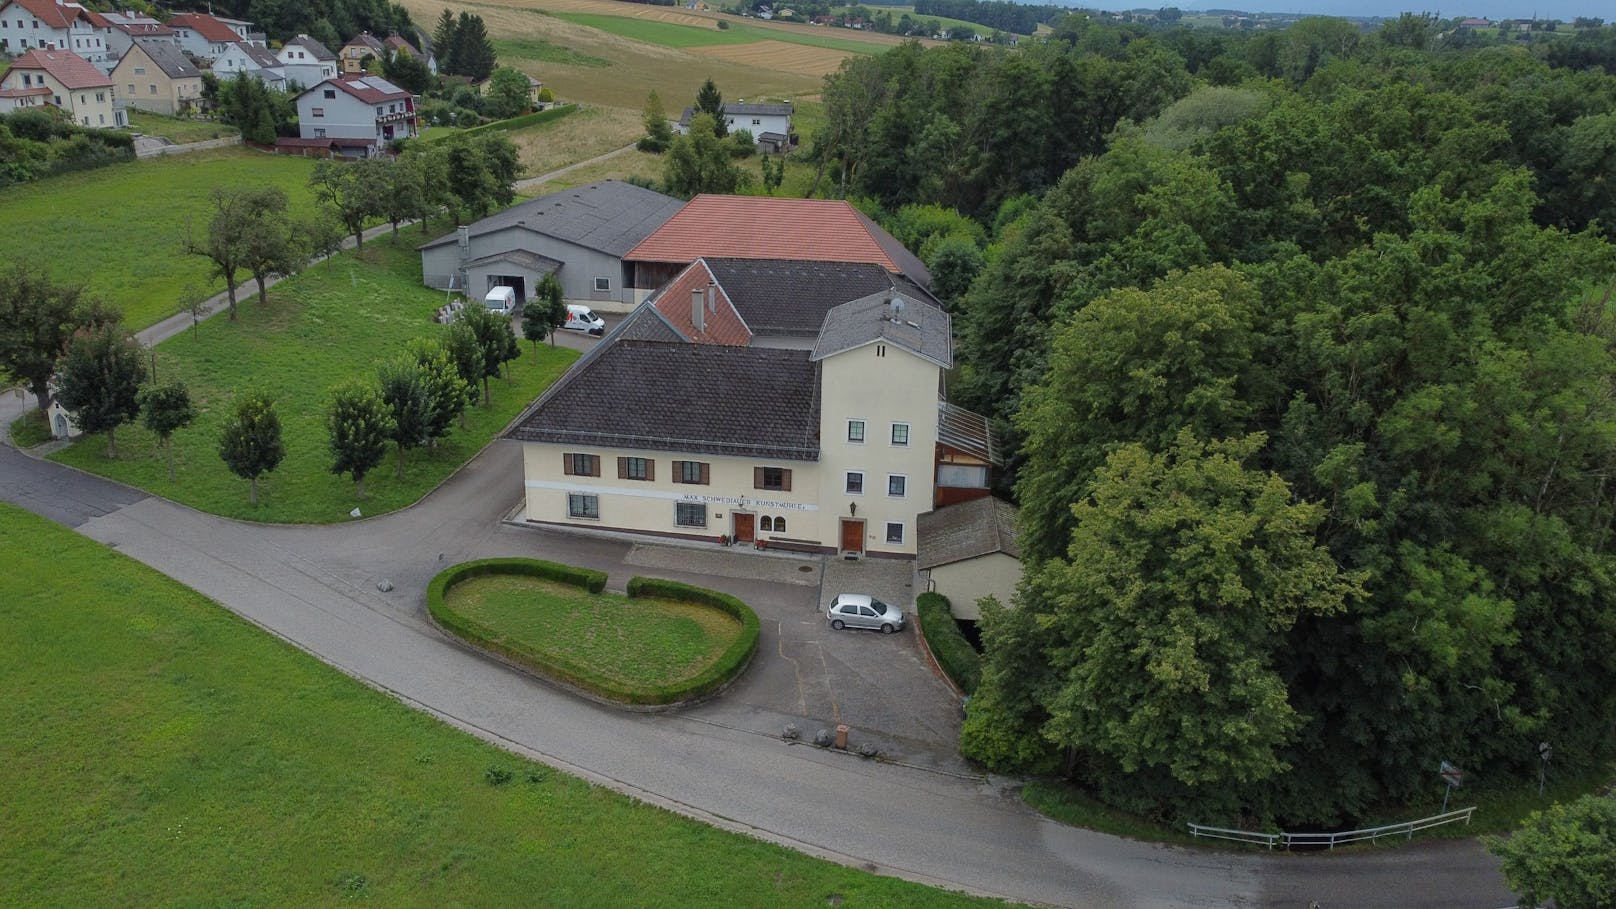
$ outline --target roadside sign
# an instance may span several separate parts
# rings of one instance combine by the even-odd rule
[[[1463,772],[1449,762],[1444,760],[1441,763],[1439,771],[1443,779],[1450,788],[1457,788],[1462,784]]]

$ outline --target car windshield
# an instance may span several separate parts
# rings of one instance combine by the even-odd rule
[[[884,615],[893,608],[878,600],[872,600],[871,603],[877,614]]]
[[[592,311],[586,310],[581,315],[581,317],[584,321],[591,322],[597,321],[597,316]]]

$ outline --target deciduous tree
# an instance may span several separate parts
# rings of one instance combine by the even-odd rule
[[[195,419],[196,413],[185,384],[179,382],[172,382],[160,385],[147,385],[139,391],[138,399],[143,425],[157,436],[166,453],[168,478],[170,482],[174,482],[174,465],[171,438],[174,432],[187,426]]]
[[[664,180],[668,193],[688,197],[703,193],[733,193],[742,183],[745,175],[733,161],[729,148],[715,133],[712,119],[707,114],[697,114],[692,120],[687,134],[675,138],[667,154],[664,165]]]
[[[50,381],[56,370],[56,365],[76,331],[95,322],[117,319],[104,305],[85,301],[81,287],[53,282],[42,269],[14,266],[0,271],[0,376],[25,383],[38,402],[41,412],[48,410],[52,399]]]
[[[136,419],[140,412],[139,393],[147,374],[145,350],[116,323],[103,323],[81,331],[69,345],[67,352],[57,367],[58,398],[63,407],[72,412],[79,428],[86,433],[106,432],[108,458],[116,458],[115,430],[119,427]]]
[[[455,418],[463,413],[475,388],[469,388],[459,374],[445,346],[435,338],[415,338],[407,346],[407,354],[419,370],[428,405],[428,412],[424,427],[426,440],[430,444],[447,435]]]
[[[297,222],[288,214],[288,201],[284,191],[275,186],[248,192],[245,204],[247,220],[241,235],[241,264],[252,274],[256,284],[261,305],[267,305],[267,282],[271,279],[294,274],[306,264],[310,257],[309,237],[315,232],[308,226]]]
[[[496,119],[504,119],[517,116],[530,111],[532,102],[530,95],[528,77],[520,71],[509,67],[501,67],[494,70],[489,79],[487,91],[485,96],[489,114]]]
[[[368,220],[382,213],[381,200],[387,191],[386,171],[392,163],[372,158],[351,162],[323,160],[316,164],[309,181],[317,198],[337,221],[344,225],[355,240],[357,248],[363,249],[363,231]]]
[[[397,453],[396,476],[402,480],[406,449],[423,446],[428,441],[428,428],[431,418],[431,402],[420,370],[409,357],[402,357],[384,364],[379,370],[380,396],[391,420],[390,438],[395,444]]]
[[[326,416],[329,449],[332,457],[330,468],[334,474],[350,476],[356,484],[358,499],[365,498],[364,477],[384,459],[389,442],[393,439],[394,423],[391,411],[375,387],[358,380],[352,380],[333,389]]]
[[[1558,804],[1530,816],[1516,832],[1507,838],[1487,838],[1488,849],[1502,859],[1501,869],[1512,890],[1520,895],[1520,906],[1554,905],[1563,909],[1604,909],[1616,901],[1616,795],[1587,795],[1569,804]]]
[[[222,429],[218,450],[227,467],[238,476],[249,481],[249,503],[254,506],[258,504],[257,483],[259,478],[275,469],[285,456],[281,424],[272,398],[260,392],[249,392],[240,396]]]

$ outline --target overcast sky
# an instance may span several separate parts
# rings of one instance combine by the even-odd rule
[[[1270,0],[1265,4],[1253,6],[1248,9],[1275,12],[1346,16],[1375,16],[1394,17],[1406,10],[1418,12],[1431,11],[1443,17],[1470,16],[1493,18],[1555,18],[1568,22],[1578,16],[1598,16],[1610,21],[1616,20],[1616,5],[1609,0],[1459,0],[1450,4],[1409,5],[1392,0]],[[1175,5],[1184,10],[1245,8],[1232,2],[1161,2],[1159,6]],[[1077,4],[1113,10],[1156,7],[1140,3],[1136,2],[1106,2]]]

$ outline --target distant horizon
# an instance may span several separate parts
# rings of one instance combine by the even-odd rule
[[[1231,2],[1171,3],[1165,2],[1152,6],[1115,0],[1111,2],[1072,2],[1068,0],[1061,4],[1115,11],[1174,6],[1186,12],[1197,12],[1212,9],[1240,9],[1244,12],[1277,14],[1396,18],[1403,12],[1434,12],[1443,18],[1470,17],[1493,19],[1557,19],[1568,23],[1579,16],[1601,17],[1610,22],[1616,18],[1608,4],[1570,0],[1463,0],[1451,9],[1431,5],[1413,6],[1393,0],[1369,0],[1363,3],[1352,0],[1289,0],[1283,8],[1262,7],[1243,8]]]

